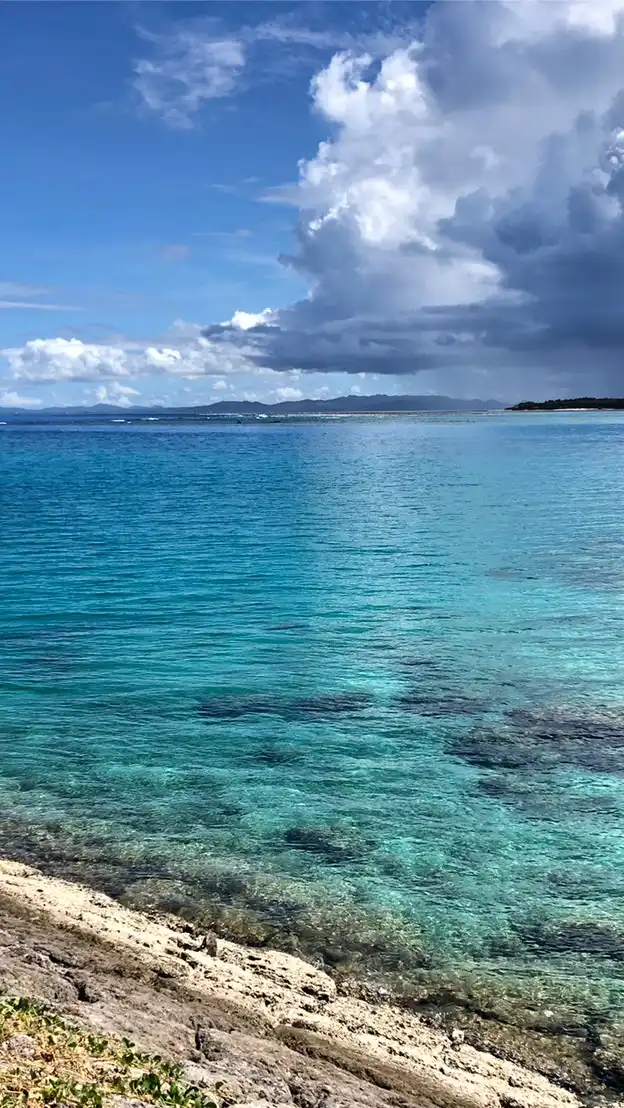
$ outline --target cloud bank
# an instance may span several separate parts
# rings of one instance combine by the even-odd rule
[[[87,343],[77,338],[34,339],[27,342],[21,347],[8,349],[3,352],[15,380],[32,383],[44,383],[69,381],[86,382],[109,381],[162,374],[188,378],[250,371],[250,362],[245,353],[234,348],[225,350],[201,336],[198,326],[179,324],[171,329],[168,341],[161,345],[144,345],[133,342],[110,344]]]
[[[620,350],[624,329],[620,305],[624,274],[624,25],[621,2],[525,3],[436,3],[430,10],[419,41],[374,65],[370,56],[337,55],[312,83],[313,106],[326,120],[333,134],[300,169],[299,182],[288,194],[299,209],[295,252],[282,260],[309,281],[310,295],[243,337],[257,364],[322,371],[405,373],[478,368],[507,381],[534,370],[570,378],[593,375],[605,386],[621,388]],[[204,334],[225,346],[244,341],[234,329],[211,327]]]
[[[300,163],[298,182],[279,193],[298,210],[293,251],[281,259],[308,282],[308,297],[287,308],[253,315],[241,308],[230,321],[172,336],[164,346],[91,346],[74,339],[37,339],[7,354],[15,378],[27,381],[112,379],[158,373],[193,376],[280,371],[393,375],[427,371],[446,381],[445,374],[472,389],[480,373],[488,393],[522,393],[547,380],[551,388],[622,393],[621,348],[624,337],[624,0],[536,0],[432,4],[416,38],[380,59],[369,53],[339,51],[311,82],[312,108],[326,124],[327,136],[312,159]],[[187,119],[199,106],[198,94],[178,75],[179,45],[173,42],[161,61],[157,84],[153,68],[140,71],[143,93],[162,114],[180,112],[180,86]],[[211,74],[214,53],[201,57],[203,98],[223,95],[245,60],[220,43],[217,74]],[[163,100],[162,76],[176,84],[176,100]]]

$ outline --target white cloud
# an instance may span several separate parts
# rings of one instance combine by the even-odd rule
[[[100,377],[130,376],[130,371],[126,353],[123,348],[85,343],[76,338],[67,339],[58,337],[49,339],[36,339],[26,342],[23,347],[8,349],[4,353],[15,378],[30,381],[96,380]]]
[[[29,309],[39,311],[81,311],[82,309],[75,305],[70,305],[30,301],[24,301],[0,299],[0,310],[27,310]]]
[[[156,374],[251,381],[254,374],[298,369],[306,373],[429,374],[426,386],[437,390],[443,375],[451,375],[463,393],[472,374],[494,394],[515,378],[566,381],[566,387],[621,388],[624,323],[620,300],[624,281],[624,0],[521,0],[437,2],[429,6],[417,37],[408,45],[400,41],[380,60],[376,46],[337,53],[312,81],[312,104],[328,135],[311,159],[300,163],[298,183],[283,194],[298,210],[294,249],[283,261],[308,283],[308,295],[288,308],[249,313],[243,304],[229,321],[205,327],[177,323],[161,344],[86,344],[77,339],[37,339],[6,353],[16,380],[108,380]],[[216,34],[214,23],[176,31],[167,39],[151,39],[158,58],[139,67],[137,78],[144,100],[170,123],[186,127],[204,102],[236,91],[247,55],[262,42],[283,43],[305,31],[283,20],[272,29],[252,28],[235,41]]]
[[[348,26],[339,28],[334,25],[313,26],[315,16],[310,6],[305,12],[306,24],[296,11],[257,23],[240,26],[235,32],[226,30],[223,21],[214,16],[193,18],[185,22],[179,20],[166,31],[157,33],[139,28],[138,33],[149,46],[151,55],[135,62],[133,84],[143,107],[159,115],[166,124],[175,128],[187,129],[193,127],[198,114],[206,103],[230,97],[247,87],[248,83],[285,80],[318,66],[319,58],[337,50],[366,51],[375,57],[382,57],[412,38],[418,20],[378,9],[376,28],[369,27],[369,20],[352,4]],[[236,191],[236,186],[212,185],[226,191]],[[248,177],[245,183],[257,183],[258,177]]]
[[[22,297],[33,298],[46,295],[51,291],[47,286],[42,286],[28,283],[12,281],[0,281],[0,297]]]
[[[200,327],[179,322],[171,330],[168,343],[160,345],[131,342],[115,344],[86,343],[76,337],[68,339],[62,337],[29,340],[22,347],[5,349],[2,353],[7,360],[14,379],[40,383],[66,381],[94,382],[161,374],[183,377],[220,376],[230,373],[259,372],[254,364],[247,359],[244,349],[228,349],[214,343],[197,333]]]
[[[186,244],[167,244],[162,251],[162,255],[163,260],[176,262],[177,261],[184,261],[189,257],[190,249]]]
[[[191,29],[184,28],[161,35],[143,32],[143,37],[152,44],[155,59],[140,59],[135,66],[134,86],[145,107],[159,115],[166,124],[174,128],[187,129],[193,125],[192,119],[205,102],[227,97],[232,93],[245,66],[245,53],[243,45],[234,38],[198,35]]]
[[[136,402],[132,399],[140,395],[139,391],[129,386],[122,385],[117,382],[113,382],[107,385],[100,385],[95,390],[95,398],[97,403],[109,404],[127,408],[132,406]]]
[[[82,309],[75,305],[41,301],[41,297],[48,296],[54,291],[51,287],[16,281],[0,281],[0,310],[18,309],[22,310],[57,311],[81,311]]]
[[[269,324],[277,318],[277,313],[268,307],[259,313],[250,313],[239,310],[234,313],[231,320],[227,322],[224,326],[239,330],[246,331],[264,324]]]
[[[236,240],[250,238],[253,234],[251,230],[243,227],[230,231],[203,231],[193,232],[193,237],[199,237],[213,239],[223,240],[227,241],[231,239]]]
[[[9,389],[0,389],[0,407],[33,408],[37,408],[41,406],[41,400],[35,397],[19,394],[17,391]]]
[[[495,0],[489,3],[434,3],[428,10],[419,40],[394,51],[377,66],[369,55],[337,54],[312,83],[313,105],[332,133],[310,161],[301,163],[298,186],[281,193],[300,209],[296,250],[283,260],[309,282],[309,296],[241,337],[231,328],[208,328],[205,334],[229,347],[239,341],[258,363],[272,368],[379,373],[443,372],[478,369],[504,376],[533,366],[538,373],[563,371],[569,376],[619,374],[624,322],[620,307],[624,268],[624,2],[565,0],[559,2]]]
[[[303,390],[289,386],[285,386],[276,389],[275,392],[276,399],[279,401],[294,401],[303,399],[304,395]]]

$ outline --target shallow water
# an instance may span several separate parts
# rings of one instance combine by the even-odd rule
[[[222,927],[322,955],[328,963],[400,974],[464,975],[580,1009],[624,1015],[624,513],[624,417],[615,413],[333,420],[269,425],[192,426],[4,427],[0,434],[0,664],[1,668],[0,785],[5,850],[99,882],[130,901],[220,916]]]

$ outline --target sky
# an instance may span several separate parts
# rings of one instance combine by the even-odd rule
[[[368,393],[435,393],[506,400],[624,393],[624,0],[460,0],[352,2],[90,3],[0,2],[0,141],[4,155],[0,185],[0,406],[42,407],[61,404],[186,405],[232,399],[280,400]]]

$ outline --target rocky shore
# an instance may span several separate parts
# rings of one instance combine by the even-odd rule
[[[493,1053],[475,1048],[460,1029],[435,1028],[419,1016],[378,998],[376,1002],[356,995],[320,969],[287,953],[241,946],[198,931],[176,918],[152,916],[126,908],[99,892],[52,877],[23,864],[0,860],[0,985],[3,995],[38,997],[67,1020],[100,1035],[131,1039],[142,1050],[160,1054],[181,1066],[184,1080],[218,1105],[236,1104],[241,1108],[378,1108],[389,1105],[411,1108],[576,1108],[584,1101],[577,1089],[511,1061],[502,1046]],[[603,1094],[592,1092],[591,1102],[601,1103]],[[148,1094],[145,1103],[160,1102]],[[605,1085],[604,1102],[612,1095]]]

